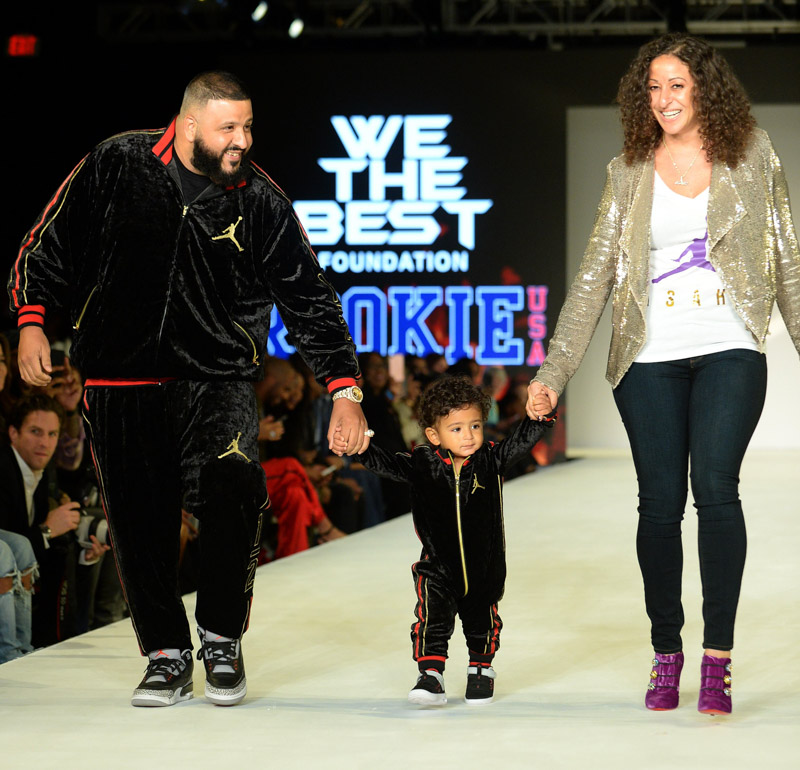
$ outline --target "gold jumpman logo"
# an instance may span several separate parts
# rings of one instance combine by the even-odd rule
[[[250,458],[247,457],[244,453],[240,451],[238,444],[242,434],[241,432],[238,432],[237,437],[231,441],[224,453],[218,456],[218,459],[221,459],[229,455],[236,454],[240,455],[250,462]]]
[[[236,246],[239,252],[243,252],[244,250],[235,238],[235,232],[236,228],[243,218],[240,215],[236,222],[231,224],[223,231],[221,235],[211,237],[213,241],[229,238]]]
[[[473,476],[473,487],[470,494],[474,494],[474,492],[478,489],[486,489],[484,486],[479,483],[477,476]]]

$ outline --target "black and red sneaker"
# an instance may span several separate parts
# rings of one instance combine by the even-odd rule
[[[421,672],[413,689],[409,692],[408,701],[414,704],[424,706],[438,706],[445,705],[447,701],[444,685],[443,675],[434,669],[429,669]]]
[[[470,705],[481,705],[491,703],[493,699],[494,691],[494,682],[496,674],[492,667],[476,666],[470,666],[468,669],[467,683],[465,695],[465,702]]]
[[[197,655],[198,660],[203,660],[206,678],[205,695],[208,700],[217,705],[226,706],[236,705],[244,699],[247,690],[241,645],[241,640],[222,637],[197,627],[202,646]]]
[[[133,693],[131,701],[133,706],[148,707],[157,707],[168,706],[193,698],[193,663],[191,650],[184,650],[179,657],[170,657],[170,653],[177,654],[178,650],[170,651],[157,650],[149,653],[149,661],[144,675],[140,683]]]

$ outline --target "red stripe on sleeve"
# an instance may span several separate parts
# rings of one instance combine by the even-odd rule
[[[30,231],[29,236],[22,245],[15,261],[13,271],[15,278],[13,287],[11,293],[13,306],[19,309],[20,303],[17,295],[19,291],[21,278],[21,273],[19,269],[19,264],[26,249],[32,244],[51,210],[59,200],[62,193],[86,160],[88,155],[81,159],[81,160],[62,183],[43,211],[41,218]]]
[[[330,394],[340,389],[356,385],[356,380],[351,377],[341,377],[337,378],[332,378],[326,381],[326,386]]]

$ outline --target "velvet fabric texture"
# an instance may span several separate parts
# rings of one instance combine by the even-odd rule
[[[732,712],[732,683],[731,670],[732,666],[730,658],[720,658],[704,654],[701,663],[701,681],[698,702],[698,712],[715,715],[724,715]]]
[[[412,453],[389,453],[372,442],[366,452],[359,456],[367,468],[380,476],[410,485],[414,525],[423,547],[420,561],[413,567],[417,592],[417,635],[430,631],[430,639],[419,645],[412,627],[416,658],[431,654],[430,649],[446,649],[446,640],[452,632],[454,614],[459,611],[468,640],[476,635],[469,619],[477,611],[484,612],[483,630],[497,626],[489,641],[495,650],[499,640],[500,623],[489,622],[490,608],[502,598],[506,576],[505,545],[502,510],[502,486],[505,469],[525,457],[554,421],[540,422],[525,418],[506,439],[497,443],[486,443],[464,461],[457,476],[451,457],[428,445],[416,447]],[[476,652],[490,652],[481,646],[470,648]]]
[[[212,184],[191,204],[185,205],[173,156],[174,121],[166,130],[128,132],[104,141],[75,167],[25,237],[9,281],[12,308],[38,307],[33,319],[58,306],[68,310],[75,331],[71,357],[86,378],[155,378],[260,380],[273,305],[277,306],[295,344],[321,383],[332,376],[356,376],[359,367],[336,293],[326,279],[287,198],[263,171],[250,164],[245,182],[227,190]]]
[[[680,678],[684,662],[684,655],[681,651],[672,655],[656,654],[650,676],[651,677],[645,697],[645,706],[651,710],[671,710],[677,708],[679,701]]]
[[[412,654],[422,670],[430,659],[447,659],[449,642],[454,631],[456,614],[460,617],[463,633],[471,659],[478,657],[488,664],[492,661],[500,645],[500,633],[503,625],[498,610],[497,604],[486,597],[494,592],[491,585],[484,591],[482,586],[461,597],[455,595],[431,560],[423,558],[412,566],[417,601],[414,612],[415,620],[411,627]]]
[[[257,458],[257,427],[255,398],[250,384],[173,381],[159,385],[123,387],[87,387],[84,409],[115,555],[142,652],[163,648],[192,648],[189,626],[178,588],[179,537],[182,507],[200,520],[199,553],[199,579],[196,617],[199,625],[221,635],[238,639],[246,628],[260,544],[263,513],[268,504],[264,475]]]

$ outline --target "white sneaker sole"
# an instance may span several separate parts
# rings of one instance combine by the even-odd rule
[[[447,701],[446,694],[440,694],[432,693],[426,690],[411,690],[408,695],[408,702],[412,704],[423,706],[441,706],[446,705]]]
[[[208,700],[216,705],[225,706],[231,706],[236,705],[244,699],[247,693],[246,679],[244,680],[235,688],[216,688],[207,681],[205,685],[205,696]]]
[[[180,702],[188,700],[193,697],[193,688],[191,683],[183,688],[170,691],[156,690],[137,688],[134,692],[131,699],[131,705],[139,707],[161,707],[170,706]]]

